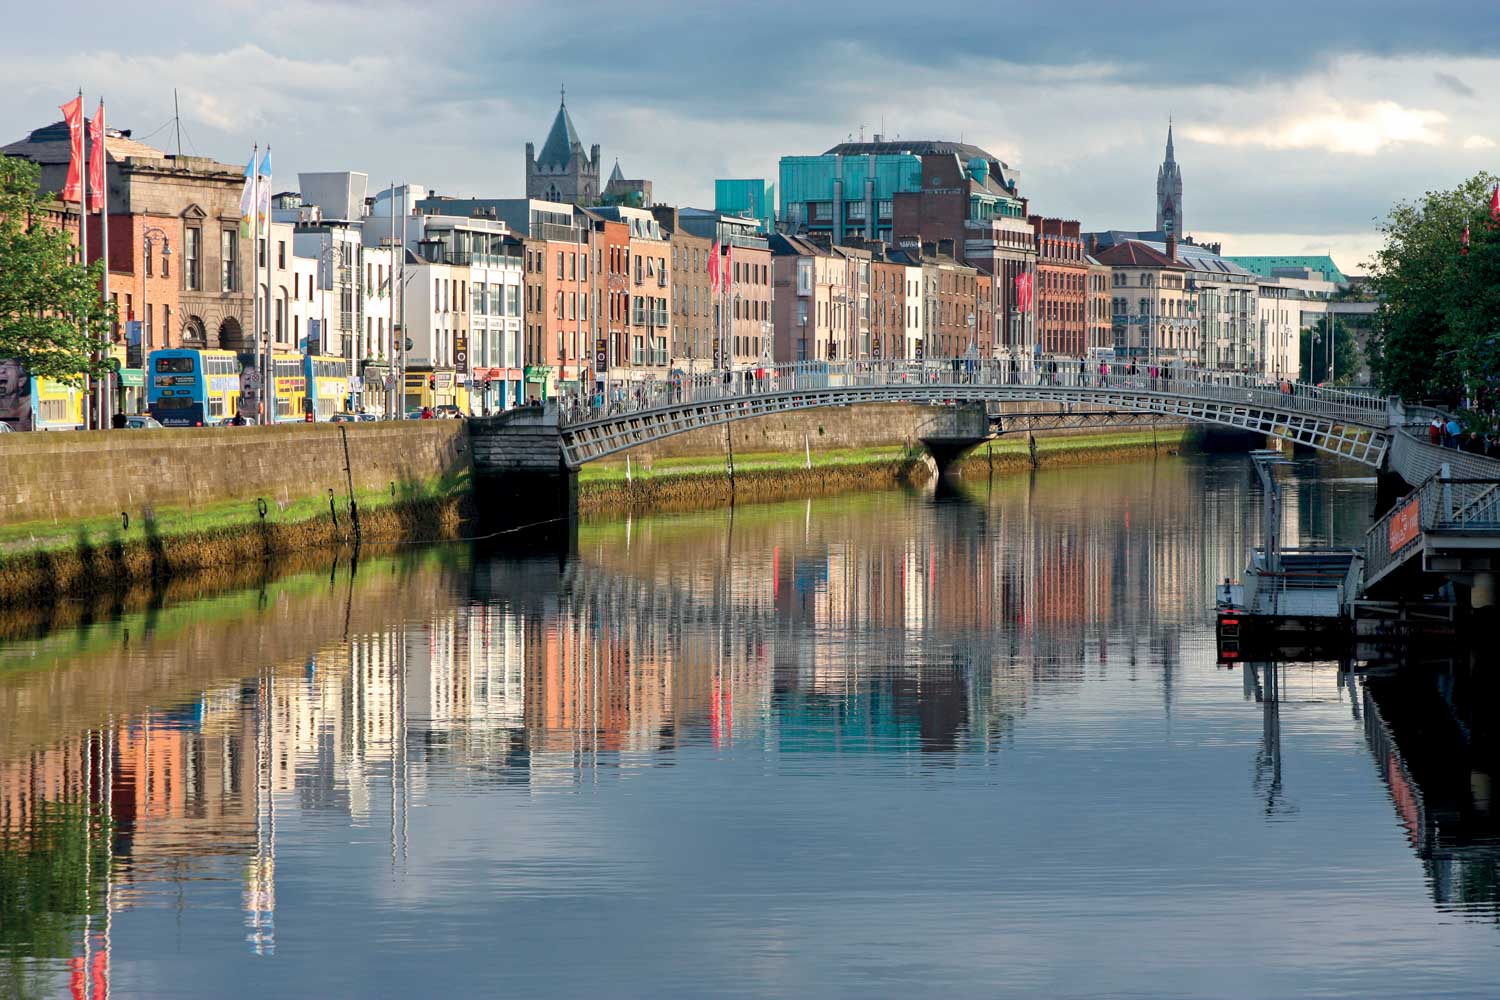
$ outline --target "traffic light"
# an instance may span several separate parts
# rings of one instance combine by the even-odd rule
[[[430,390],[436,388],[436,382],[435,373],[429,373],[428,378],[428,387]]]

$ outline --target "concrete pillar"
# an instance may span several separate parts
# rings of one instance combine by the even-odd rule
[[[482,532],[499,534],[498,541],[508,541],[521,548],[571,548],[577,544],[577,474],[563,463],[558,417],[553,407],[521,407],[492,418],[471,418],[468,424],[473,456],[474,493]]]
[[[1471,608],[1475,610],[1494,607],[1496,602],[1496,574],[1492,572],[1474,573],[1470,593],[1470,600]]]

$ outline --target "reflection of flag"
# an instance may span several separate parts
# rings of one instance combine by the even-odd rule
[[[78,201],[80,197],[80,160],[83,153],[82,136],[82,98],[80,96],[61,106],[65,121],[70,131],[70,157],[66,180],[61,196],[63,201]]]
[[[106,161],[104,128],[105,122],[103,101],[101,97],[96,114],[89,127],[88,179],[89,201],[89,211],[103,211],[105,200],[105,171]]]
[[[242,238],[249,238],[251,234],[251,224],[255,209],[254,178],[256,166],[256,155],[254,151],[244,170],[244,180],[240,202],[241,234]]]

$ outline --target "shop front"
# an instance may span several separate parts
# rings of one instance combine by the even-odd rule
[[[545,365],[529,365],[524,367],[523,382],[524,402],[547,400],[552,394],[549,390],[549,386],[552,376],[552,369]]]

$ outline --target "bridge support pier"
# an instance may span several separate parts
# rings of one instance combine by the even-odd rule
[[[500,534],[498,541],[525,548],[570,549],[576,545],[578,513],[577,473],[564,464],[560,429],[555,409],[523,407],[494,417],[470,419],[469,428],[473,460],[474,491],[482,532]]]
[[[1470,604],[1472,609],[1476,611],[1483,609],[1493,609],[1496,603],[1496,574],[1492,572],[1478,572],[1473,575],[1470,591]]]
[[[981,436],[971,438],[921,438],[921,442],[934,464],[936,473],[939,478],[947,477],[952,466],[960,460],[964,455],[986,439]]]

